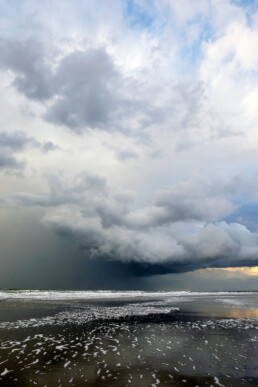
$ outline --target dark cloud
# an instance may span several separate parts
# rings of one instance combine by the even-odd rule
[[[93,260],[85,258],[85,252],[79,249],[71,238],[52,232],[40,224],[38,215],[29,213],[28,208],[22,209],[20,207],[20,211],[10,210],[5,221],[0,223],[1,264],[0,277],[1,287],[11,288],[58,289],[134,289],[142,286],[140,277],[132,279],[133,273],[127,266],[120,262],[113,261],[109,261],[103,258],[98,258]]]
[[[63,125],[78,132],[88,127],[101,127],[108,124],[110,119],[110,115],[114,116],[118,107],[122,102],[117,100],[115,96],[114,90],[112,90],[115,86],[113,81],[118,81],[119,77],[111,58],[104,49],[92,49],[85,51],[75,51],[61,59],[54,74],[50,65],[47,61],[44,47],[41,43],[32,40],[20,41],[1,40],[0,45],[1,53],[0,66],[11,71],[15,76],[13,84],[16,89],[28,98],[41,101],[48,100],[52,101],[47,109],[44,117],[48,121],[59,125]]]
[[[109,131],[120,131],[126,133],[131,133],[133,127],[143,128],[156,122],[161,122],[163,115],[160,109],[154,107],[142,92],[142,86],[137,84],[134,80],[125,79],[119,71],[112,58],[104,48],[94,48],[71,52],[62,58],[57,60],[57,53],[55,59],[48,60],[43,43],[34,40],[18,41],[2,39],[0,43],[1,55],[0,68],[11,71],[14,76],[13,86],[28,98],[45,103],[46,110],[43,118],[47,121],[58,125],[67,127],[75,132],[80,133],[88,128],[94,129],[96,128]],[[133,125],[128,123],[132,117],[135,116]],[[144,137],[144,133],[139,135]]]
[[[150,144],[151,139],[147,131],[155,125],[178,132],[182,130],[187,131],[209,128],[214,136],[219,129],[212,129],[213,114],[206,105],[206,94],[203,82],[188,82],[170,83],[161,87],[154,88],[142,81],[129,76],[125,77],[115,64],[111,55],[103,48],[90,48],[82,50],[76,50],[60,58],[56,52],[48,58],[44,45],[37,41],[30,40],[22,41],[0,40],[1,56],[0,67],[12,72],[14,76],[13,86],[27,97],[43,103],[45,107],[44,119],[56,125],[66,127],[79,134],[88,129],[99,129],[111,132],[118,131],[138,137],[140,142]],[[117,152],[117,157],[124,160],[134,157],[133,153],[125,151]],[[187,146],[191,148],[193,140],[190,136],[187,140]],[[177,146],[179,150],[186,146],[182,141]],[[221,130],[221,121],[219,126]]]
[[[13,83],[17,90],[22,93],[28,98],[42,101],[48,99],[53,94],[52,85],[52,74],[49,65],[46,63],[44,49],[43,45],[38,41],[31,39],[23,41],[0,39],[0,46],[1,53],[0,60],[0,67],[7,69],[13,72],[15,77]]]
[[[25,165],[25,161],[23,159],[22,161],[16,158],[16,154],[24,150],[27,145],[31,144],[34,140],[26,135],[23,131],[18,131],[14,132],[0,132],[0,169],[12,169],[19,170],[23,169]]]
[[[13,86],[28,98],[41,101],[49,100],[53,100],[45,114],[45,119],[56,124],[65,126],[78,131],[87,126],[93,127],[100,126],[108,122],[110,113],[114,115],[117,103],[113,94],[110,90],[110,84],[112,80],[118,77],[115,67],[110,57],[104,49],[94,49],[86,51],[75,51],[62,58],[54,74],[51,66],[47,61],[44,47],[40,42],[32,40],[21,41],[7,40],[1,39],[0,44],[1,54],[0,67],[11,71],[14,75]]]
[[[88,257],[120,261],[126,264],[135,275],[151,275],[159,273],[191,271],[200,268],[236,266],[254,266],[258,264],[258,233],[249,231],[244,225],[238,223],[227,223],[222,219],[236,208],[229,200],[221,198],[222,194],[237,193],[236,182],[240,180],[235,177],[230,181],[220,185],[220,189],[213,190],[214,181],[202,180],[198,179],[177,184],[169,189],[158,192],[152,206],[135,210],[131,199],[124,200],[111,194],[104,180],[96,176],[85,174],[76,177],[75,181],[67,182],[62,176],[49,178],[49,193],[41,195],[16,194],[15,198],[23,205],[49,207],[43,218],[43,223],[62,235],[71,237],[77,241],[79,247],[85,252]]]
[[[25,163],[26,162],[17,160],[9,150],[5,149],[1,149],[1,146],[0,148],[1,153],[0,158],[0,169],[23,169],[25,165]]]
[[[25,132],[21,131],[16,131],[14,132],[1,132],[0,135],[0,146],[3,147],[11,149],[14,151],[20,151],[24,149],[27,145],[34,141],[34,139],[26,135]]]
[[[109,122],[110,118],[110,114],[114,115],[116,108],[116,99],[111,90],[111,86],[112,80],[118,76],[111,59],[107,53],[102,49],[97,49],[84,52],[74,52],[64,58],[61,62],[54,77],[55,87],[55,100],[45,114],[45,119],[56,124],[66,126],[74,130],[79,131],[83,128],[88,127],[101,127]]]

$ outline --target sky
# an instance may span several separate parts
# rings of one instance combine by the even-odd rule
[[[0,287],[12,288],[67,289],[245,290],[258,290],[258,1],[218,0],[53,0],[1,0],[0,5],[0,263]]]

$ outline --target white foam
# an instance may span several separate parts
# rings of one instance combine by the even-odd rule
[[[64,364],[64,368],[66,368],[71,362],[72,361],[68,361]]]
[[[8,370],[6,367],[5,370],[0,374],[1,376],[5,376],[7,373],[12,372],[12,370]]]
[[[29,290],[9,291],[5,290],[0,292],[0,299],[19,299],[52,300],[64,300],[83,299],[87,300],[94,299],[104,299],[127,298],[147,297],[153,298],[157,298],[161,297],[186,295],[190,292],[155,292],[133,291],[68,291],[51,291]]]
[[[180,291],[158,292],[134,291],[101,291],[103,290],[95,291],[61,291],[51,290],[47,291],[37,290],[19,290],[15,291],[7,290],[0,290],[0,299],[11,299],[48,300],[84,300],[99,299],[140,298],[159,298],[174,297],[178,298],[187,297],[214,296],[215,297],[225,295],[246,295],[246,292],[200,292]],[[254,294],[256,293],[250,292],[247,294]]]
[[[214,380],[216,384],[222,387],[224,387],[226,386],[220,383],[218,378],[216,377],[214,377]]]

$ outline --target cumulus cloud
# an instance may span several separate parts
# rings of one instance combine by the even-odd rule
[[[207,96],[209,92],[207,85],[207,78],[202,71],[198,80],[179,80],[168,74],[165,83],[163,78],[155,80],[153,69],[148,67],[153,62],[160,75],[163,71],[162,62],[155,65],[155,57],[150,55],[150,64],[142,66],[141,71],[132,71],[128,73],[125,68],[117,65],[117,59],[108,52],[105,46],[89,45],[76,49],[71,48],[69,52],[60,55],[59,50],[52,50],[50,55],[47,44],[35,39],[23,40],[6,39],[0,39],[0,48],[2,53],[0,61],[0,68],[10,72],[13,76],[12,86],[29,99],[40,103],[44,110],[42,117],[46,122],[67,128],[78,134],[97,129],[109,132],[120,132],[138,137],[141,143],[151,143],[151,138],[158,135],[161,129],[164,133],[174,132],[179,138],[176,146],[178,150],[189,148],[198,141],[229,135],[240,135],[241,131],[232,131],[214,110],[212,103]],[[120,160],[132,159],[133,153],[126,151],[119,151],[116,156]],[[185,139],[180,136],[182,132],[188,132]],[[148,78],[153,78],[151,84]]]
[[[88,217],[84,215],[76,208],[63,206],[57,210],[49,211],[44,217],[43,222],[59,232],[72,235],[77,241],[88,257],[103,257],[124,262],[135,262],[141,264],[153,264],[163,267],[163,272],[170,271],[185,271],[194,270],[198,268],[240,266],[257,266],[258,234],[249,232],[246,227],[236,223],[228,224],[222,221],[211,224],[192,224],[187,226],[180,224],[168,224],[162,227],[152,227],[148,231],[129,228],[124,225],[118,225],[118,221],[111,227],[104,227],[100,218],[96,216]],[[152,274],[156,271],[154,267]]]
[[[159,85],[154,81],[150,85],[143,75],[132,72],[128,75],[122,67],[115,64],[115,60],[104,47],[86,47],[74,50],[60,57],[59,52],[53,53],[50,59],[43,43],[32,39],[23,41],[6,39],[1,39],[0,44],[1,54],[0,67],[11,72],[14,77],[12,85],[21,93],[31,100],[41,102],[45,109],[43,119],[58,126],[63,126],[79,134],[88,129],[99,129],[111,132],[118,131],[124,133],[138,136],[144,142],[152,128],[156,126],[176,131],[202,129],[211,115],[210,109],[207,105],[204,85],[202,81],[178,81],[171,78],[167,84]],[[148,77],[155,75],[148,70]],[[123,155],[118,153],[118,157],[126,159]],[[20,56],[24,60],[17,60]]]
[[[133,79],[129,83],[119,71],[112,58],[104,48],[90,48],[79,50],[75,50],[59,59],[57,52],[55,62],[47,60],[45,48],[41,42],[30,40],[22,41],[4,39],[0,41],[1,56],[0,65],[3,69],[11,71],[14,76],[13,86],[28,98],[43,103],[48,101],[43,118],[48,122],[67,127],[77,133],[89,128],[93,129],[97,128],[110,131],[118,130],[126,133],[130,132],[135,125],[146,125],[152,121],[157,121],[160,117],[158,110],[148,101],[142,98],[132,97],[132,90],[138,87],[136,82],[133,86]],[[125,124],[125,118],[133,114],[134,124]]]
[[[41,195],[21,194],[16,194],[15,199],[25,206],[35,206],[48,207],[42,222],[57,232],[74,237],[87,256],[94,258],[105,257],[109,259],[148,265],[158,266],[158,272],[181,271],[188,271],[203,267],[253,266],[257,264],[258,242],[258,233],[249,231],[245,226],[238,223],[227,223],[222,219],[236,210],[236,206],[232,204],[230,198],[238,193],[240,177],[235,176],[229,181],[221,182],[215,190],[216,182],[211,180],[197,179],[176,184],[169,189],[158,191],[151,206],[136,209],[132,197],[112,194],[104,179],[84,173],[67,184],[62,177],[50,176],[49,181],[49,192]],[[146,273],[154,272],[147,269]]]
[[[58,64],[55,73],[52,69],[53,65],[47,61],[44,45],[40,42],[31,39],[23,41],[1,39],[0,44],[1,52],[0,67],[11,71],[14,75],[13,85],[20,93],[24,94],[27,98],[40,101],[50,100],[52,102],[45,112],[45,119],[56,124],[65,126],[78,131],[83,127],[95,127],[103,124],[107,124],[111,111],[114,115],[116,108],[116,100],[114,91],[110,91],[110,85],[113,79],[118,77],[115,67],[110,56],[106,53],[105,49],[90,49],[86,51],[75,51],[63,57]]]
[[[118,76],[113,63],[109,55],[102,49],[92,49],[85,52],[76,51],[66,56],[61,62],[55,75],[54,80],[55,90],[54,94],[56,98],[47,111],[45,115],[46,120],[55,123],[59,125],[63,125],[75,130],[79,130],[84,127],[98,127],[109,123],[110,114],[115,114],[117,100],[114,92],[111,88],[112,80]]]

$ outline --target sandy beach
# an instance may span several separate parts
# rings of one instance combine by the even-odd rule
[[[258,295],[254,293],[199,293],[177,292],[158,293],[130,292],[38,292],[1,292],[0,299],[0,385],[5,386],[136,386],[242,386],[256,386],[258,381],[257,348],[258,311],[257,306]]]

